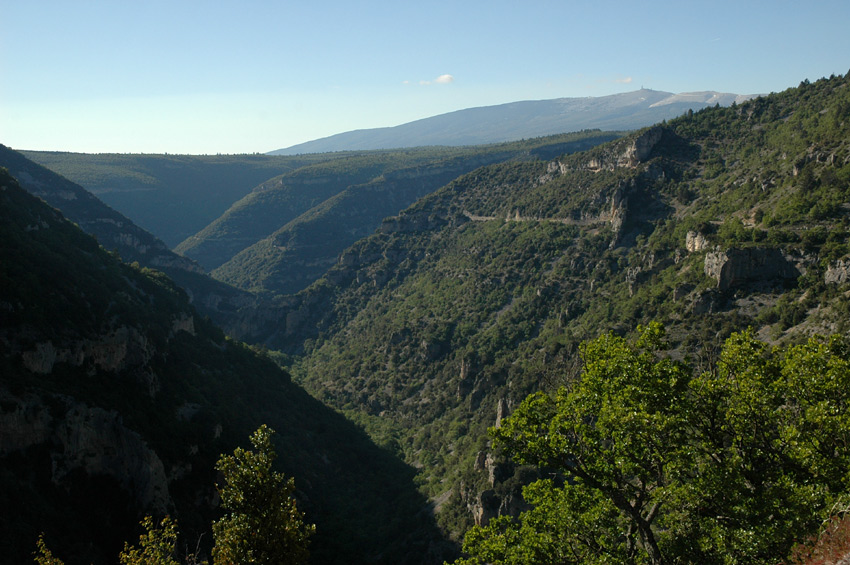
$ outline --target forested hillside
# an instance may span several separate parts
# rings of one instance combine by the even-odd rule
[[[357,153],[336,157],[325,155],[320,161],[265,180],[242,198],[234,202],[222,215],[176,247],[179,252],[196,259],[208,269],[219,267],[239,252],[267,236],[302,214],[321,204],[351,186],[361,184],[381,175],[389,169],[420,165],[446,157],[452,150],[433,149],[416,151]]]
[[[184,293],[161,273],[122,263],[59,216],[58,212],[27,196],[5,172],[0,268],[2,506],[27,508],[18,521],[0,516],[4,543],[18,556],[31,549],[38,527],[79,561],[114,555],[143,510],[175,511],[189,537],[203,532],[212,511],[209,501],[213,461],[264,422],[279,430],[283,469],[295,479],[308,520],[317,522],[315,562],[437,562],[454,558],[445,536],[468,544],[470,562],[778,562],[794,541],[791,537],[815,533],[828,504],[845,495],[847,341],[850,336],[850,79],[845,74],[730,106],[706,108],[620,137],[594,131],[485,148],[433,148],[317,157],[261,184],[180,249],[217,270],[217,276],[263,295],[261,307],[255,295],[234,306],[228,329],[266,353],[237,344],[197,314]],[[552,454],[607,425],[615,436],[591,446],[599,468],[612,477],[627,460],[622,486],[637,497],[602,504],[597,492],[561,489],[585,467]],[[639,446],[632,433],[649,430],[644,437],[666,438],[646,457],[629,458],[592,447]],[[83,429],[106,445],[119,437],[118,462],[103,455],[108,448],[92,444],[91,449],[68,444]],[[646,502],[659,493],[681,503],[682,514],[660,514]],[[669,474],[644,480],[655,461],[674,462]],[[220,284],[183,269],[178,274],[200,286]],[[746,384],[746,395],[724,388],[731,374]],[[560,536],[578,525],[595,535],[581,539]],[[96,551],[73,542],[102,532]],[[705,470],[698,482],[674,482],[694,469]],[[813,334],[839,334],[795,349]],[[808,379],[810,373],[833,375],[833,384]],[[709,420],[693,421],[691,408],[701,406]],[[774,514],[762,501],[784,500]],[[811,443],[825,424],[831,437]],[[534,435],[551,424],[559,433]]]
[[[135,224],[125,216],[106,205],[84,188],[51,170],[32,161],[20,153],[0,144],[0,166],[6,168],[27,191],[43,199],[52,206],[62,210],[64,215],[79,225],[83,230],[92,235],[107,249],[117,251],[126,262],[137,261],[146,266],[161,268],[172,268],[200,272],[200,268],[196,263],[174,253],[160,240]]]
[[[265,356],[228,338],[190,306],[185,293],[160,272],[123,263],[47,204],[22,190],[5,169],[0,169],[0,436],[0,544],[3,562],[25,563],[30,559],[40,532],[53,552],[67,563],[103,563],[112,561],[125,541],[136,539],[139,520],[146,514],[176,516],[184,534],[177,548],[208,550],[210,521],[217,515],[215,463],[221,453],[229,453],[263,423],[276,428],[281,469],[296,480],[298,504],[317,527],[312,554],[314,563],[401,562],[438,562],[452,555],[452,546],[444,544],[413,481],[413,470],[377,447],[355,426],[305,393]]]
[[[297,295],[279,298],[280,318],[257,325],[254,338],[284,353],[296,379],[315,395],[363,424],[377,440],[416,467],[424,490],[439,503],[441,523],[457,537],[470,525],[523,508],[518,489],[534,470],[514,467],[491,452],[485,430],[504,417],[530,392],[552,389],[581,373],[578,343],[608,330],[623,334],[652,319],[665,322],[674,355],[692,360],[699,367],[711,367],[723,338],[750,325],[767,342],[796,341],[814,332],[847,334],[850,317],[848,224],[850,209],[850,90],[847,77],[832,77],[728,108],[708,108],[578,154],[550,159],[486,166],[461,177],[385,222],[380,231],[348,248],[323,278]]]
[[[70,220],[76,223],[82,230],[96,238],[99,244],[109,251],[116,252],[122,261],[163,271],[179,285],[188,295],[191,303],[204,315],[209,317],[232,334],[238,333],[239,310],[251,310],[257,307],[258,302],[255,296],[209,277],[196,262],[173,252],[159,239],[137,225],[127,217],[108,206],[82,187],[60,175],[28,159],[22,154],[0,145],[0,167],[6,167],[24,189],[58,209]]]
[[[187,237],[201,229],[220,215],[233,203],[263,181],[282,173],[316,161],[314,156],[278,157],[262,155],[160,155],[134,154],[90,154],[35,151],[20,151],[27,158],[48,168],[90,191],[107,204],[129,217],[137,224],[161,239],[172,248]],[[334,156],[324,155],[320,160],[326,160]]]
[[[616,138],[619,134],[610,132],[586,131],[577,133],[503,144],[457,148],[433,148],[387,152],[365,152],[347,159],[302,169],[269,182],[235,205],[224,215],[202,232],[179,246],[178,250],[209,265],[227,259],[211,273],[218,279],[243,289],[274,295],[295,293],[322,276],[345,249],[358,240],[375,232],[385,217],[393,215],[461,175],[485,165],[499,162],[533,160],[583,150]],[[233,250],[243,248],[241,252],[232,256]]]

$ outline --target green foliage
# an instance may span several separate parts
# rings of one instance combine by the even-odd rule
[[[520,522],[507,515],[492,519],[485,527],[474,527],[467,533],[464,548],[471,556],[454,562],[459,565],[577,565],[603,563],[628,563],[630,558],[623,550],[616,507],[598,493],[566,484],[559,487],[552,480],[544,479],[524,487],[523,496],[533,509],[524,513]]]
[[[421,198],[469,172],[493,163],[514,162],[513,167],[494,167],[498,170],[516,170],[516,161],[536,162],[539,155],[569,153],[615,138],[617,134],[589,131],[489,146],[425,148],[364,153],[299,169],[268,182],[232,206],[228,212],[178,248],[210,267],[217,267],[212,273],[219,279],[244,289],[275,294],[290,294],[303,289],[320,277],[347,247],[378,229],[384,218],[395,215]],[[540,213],[543,201],[523,204],[524,212],[535,206]]]
[[[822,118],[848,99],[847,77],[838,77],[727,108],[713,108],[675,119],[653,131],[661,137],[642,163],[622,165],[622,157],[643,132],[546,162],[527,160],[499,163],[473,170],[413,204],[378,232],[354,243],[320,281],[298,294],[278,299],[288,326],[261,336],[270,347],[285,350],[295,381],[361,423],[374,438],[420,470],[418,480],[430,497],[446,496],[441,522],[447,531],[460,532],[469,519],[474,493],[501,488],[473,467],[487,449],[485,432],[501,406],[512,406],[534,391],[551,392],[578,373],[578,343],[609,329],[617,336],[653,319],[664,320],[676,359],[691,357],[701,370],[715,361],[722,341],[741,328],[757,324],[761,336],[798,341],[814,327],[843,328],[848,302],[839,289],[827,293],[822,273],[848,252],[846,205],[831,206],[829,214],[809,213],[817,203],[847,202],[850,120]],[[704,270],[708,251],[746,247],[773,248],[806,275],[796,281],[740,280],[726,292]],[[704,248],[686,250],[689,231],[705,237]],[[269,258],[280,251],[287,241],[269,242]]]
[[[167,516],[157,525],[151,516],[146,516],[140,523],[146,532],[139,537],[139,547],[131,547],[125,542],[124,548],[119,557],[119,563],[123,565],[179,565],[178,561],[174,558],[175,548],[178,536],[177,524],[175,520]]]
[[[579,390],[581,342],[608,330],[615,357],[605,363],[640,367],[640,382],[662,398],[682,400],[673,411],[620,380],[622,390],[592,389],[633,408],[634,414],[617,412],[615,401],[592,400],[607,419],[595,427],[595,413],[586,410],[583,433],[598,435],[613,461],[588,467],[611,483],[664,467],[663,480],[630,486],[650,527],[638,528],[605,493],[592,496],[563,470],[525,493],[538,504],[517,525],[504,516],[493,521],[506,548],[524,539],[539,548],[511,560],[648,561],[653,533],[659,552],[673,551],[695,562],[743,561],[745,555],[782,554],[785,533],[808,531],[807,508],[816,513],[833,491],[804,486],[837,481],[840,467],[819,456],[819,445],[805,443],[818,411],[782,394],[784,369],[770,348],[762,348],[767,386],[747,384],[770,433],[758,444],[698,426],[696,400],[745,438],[755,424],[739,413],[745,400],[706,380],[702,389],[665,385],[650,343],[614,347],[633,326],[658,318],[668,326],[670,357],[693,363],[683,380],[694,383],[718,364],[721,342],[741,328],[756,324],[757,335],[802,345],[813,328],[847,332],[850,309],[847,287],[826,285],[822,275],[835,260],[847,257],[849,162],[848,77],[834,77],[725,109],[712,108],[673,120],[659,128],[661,139],[642,163],[621,160],[641,131],[575,156],[539,152],[472,171],[417,202],[379,231],[349,247],[321,280],[294,296],[278,297],[255,326],[258,342],[286,350],[276,358],[291,364],[295,381],[363,426],[384,449],[369,451],[370,464],[389,454],[402,456],[408,465],[386,465],[372,482],[354,480],[343,465],[322,466],[320,454],[329,449],[340,424],[327,415],[306,431],[295,424],[320,407],[270,371],[255,379],[257,359],[236,345],[210,336],[227,354],[180,335],[156,368],[170,404],[145,403],[128,421],[149,423],[159,446],[172,444],[168,432],[175,426],[207,439],[211,425],[223,420],[228,447],[210,451],[208,439],[199,442],[207,457],[231,449],[237,433],[266,420],[287,437],[284,468],[289,476],[310,476],[309,502],[333,500],[342,511],[323,522],[304,504],[310,520],[319,523],[314,552],[345,546],[351,556],[363,547],[413,546],[400,534],[423,502],[401,484],[414,478],[424,493],[441,502],[440,523],[447,532],[459,533],[473,520],[469,510],[485,489],[503,504],[528,481],[493,463],[493,485],[482,461],[494,459],[485,429],[529,394],[540,390],[557,409],[558,389]],[[743,281],[724,292],[704,272],[708,250],[752,246],[774,248],[805,273],[792,288],[767,280]],[[327,253],[317,221],[334,207],[307,203],[315,216],[305,215],[263,246],[262,266],[251,274],[272,281],[282,271],[275,258],[293,259],[312,245]],[[342,175],[389,163],[385,156],[349,155],[330,166],[318,163],[282,177],[291,183],[317,179],[321,169]],[[171,418],[183,393],[211,408],[190,424]],[[35,294],[52,289],[24,269],[14,277]],[[753,492],[785,497],[787,510],[760,505]],[[103,374],[85,382],[93,398],[101,398],[109,380]],[[699,495],[679,487],[698,469],[705,469]],[[382,516],[350,520],[368,497]],[[685,248],[690,230],[706,237],[703,250]],[[740,468],[721,472],[709,454],[738,462]],[[545,526],[558,508],[570,509],[564,525]],[[179,444],[173,441],[166,465],[181,461]],[[267,186],[269,202],[294,196]],[[805,412],[812,415],[808,425],[796,420],[778,418]],[[86,305],[70,292],[67,301],[80,313]],[[49,313],[34,308],[25,314],[50,322]],[[642,441],[656,433],[667,442],[661,447]],[[424,555],[428,545],[390,556]],[[134,310],[119,299],[111,307],[130,315]],[[347,462],[360,461],[354,451],[336,455]],[[661,500],[657,515],[649,521],[651,504]],[[834,418],[818,425],[837,430]],[[739,368],[722,373],[732,382]],[[630,460],[626,447],[643,454]],[[357,190],[379,187],[369,180]],[[784,473],[790,460],[799,471]],[[618,416],[634,425],[618,427]],[[393,514],[393,500],[405,500]]]
[[[215,543],[213,555],[214,564],[229,565],[253,563],[272,564],[302,564],[308,561],[308,540],[315,530],[315,526],[304,523],[304,516],[297,508],[293,496],[294,480],[285,478],[283,474],[272,470],[275,454],[271,441],[273,431],[263,425],[250,437],[256,452],[237,448],[232,456],[222,455],[216,467],[222,474],[227,484],[219,487],[222,507],[229,511],[227,515],[213,524]],[[131,547],[126,541],[118,559],[122,565],[180,565],[174,555],[178,536],[177,521],[167,516],[157,525],[152,516],[147,516],[140,522],[145,532],[140,536],[138,546]],[[34,554],[35,562],[40,565],[62,565],[62,561],[54,557],[46,545],[42,534],[37,541],[37,550]],[[190,562],[195,563],[197,556],[189,556]]]
[[[447,558],[453,549],[445,545],[431,515],[419,511],[428,503],[416,489],[412,469],[372,443],[363,431],[292,383],[289,376],[263,355],[229,338],[193,310],[186,295],[159,271],[123,264],[48,205],[23,191],[4,169],[0,173],[0,337],[7,346],[0,351],[0,410],[5,418],[25,405],[50,418],[45,437],[56,438],[75,409],[115,415],[115,434],[138,434],[165,469],[182,469],[168,478],[166,494],[185,532],[206,532],[214,516],[215,464],[221,453],[229,453],[264,421],[278,430],[279,464],[287,476],[304,477],[304,511],[318,527],[312,556],[315,561],[371,562],[379,554],[396,563],[414,563],[430,546]],[[31,555],[33,542],[43,530],[53,549],[70,562],[100,562],[113,560],[125,541],[137,535],[138,517],[158,510],[144,505],[117,464],[111,474],[90,476],[77,466],[61,480],[51,478],[51,461],[66,459],[60,440],[48,441],[0,455],[0,507],[17,509],[14,514],[0,513],[0,537],[7,560],[24,563]],[[39,344],[49,344],[61,353],[46,373],[26,368],[23,355],[37,355]],[[117,360],[114,364],[103,364],[88,351],[101,351],[104,343]],[[357,521],[347,519],[367,503],[371,512]],[[208,553],[212,536],[200,536],[202,552]]]
[[[38,565],[64,565],[64,562],[54,556],[44,541],[44,536],[42,533],[37,540],[37,551],[33,554],[34,558],[34,562]]]
[[[286,157],[263,155],[171,155],[135,154],[92,154],[57,152],[23,151],[26,157],[69,179],[95,194],[109,206],[119,211],[173,247],[221,215],[231,204],[244,196],[263,181],[315,161],[313,156]],[[326,161],[334,156],[322,156]]]
[[[515,519],[502,517],[468,531],[463,550],[472,556],[457,562],[463,564],[496,563],[773,563],[788,554],[796,541],[815,533],[833,503],[848,491],[850,423],[846,408],[850,399],[850,349],[841,338],[811,338],[807,343],[785,349],[767,347],[748,331],[732,335],[725,345],[716,369],[695,375],[690,368],[658,353],[664,347],[662,327],[653,323],[633,342],[608,334],[583,345],[584,372],[579,380],[553,394],[533,393],[491,435],[519,462],[536,464],[564,475],[564,482],[537,481],[523,491],[532,508]]]
[[[315,530],[315,526],[305,523],[303,514],[297,509],[294,497],[294,480],[272,469],[272,465],[276,456],[271,440],[273,431],[262,425],[250,438],[255,451],[237,448],[232,456],[223,456],[215,467],[222,473],[225,483],[219,486],[222,506],[228,513],[213,525],[215,544],[212,552],[215,565],[240,565],[249,563],[272,564],[297,564],[306,563],[309,553],[307,547],[309,538]]]

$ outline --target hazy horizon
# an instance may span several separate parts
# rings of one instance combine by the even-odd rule
[[[850,4],[835,0],[815,2],[804,9],[792,2],[716,2],[711,5],[664,1],[647,6],[615,1],[587,3],[533,2],[518,5],[508,2],[433,3],[409,5],[387,2],[350,3],[334,2],[291,5],[270,2],[84,3],[64,1],[20,3],[4,7],[4,33],[0,38],[0,143],[19,149],[82,152],[211,154],[222,153],[262,153],[351,130],[387,127],[458,110],[520,101],[608,95],[646,88],[674,93],[712,91],[746,94],[775,92],[850,69],[850,36],[845,30]]]

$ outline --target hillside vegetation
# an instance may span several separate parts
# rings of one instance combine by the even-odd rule
[[[24,189],[61,211],[65,217],[75,223],[84,231],[95,238],[102,247],[117,254],[123,261],[162,271],[175,281],[188,295],[190,301],[201,314],[209,317],[231,334],[239,333],[239,311],[256,309],[258,302],[255,296],[209,277],[196,262],[173,252],[159,239],[137,225],[126,216],[108,206],[82,187],[62,176],[28,159],[22,154],[0,145],[0,167],[6,167]]]
[[[209,250],[223,258],[228,256],[226,248],[246,247],[213,271],[212,276],[245,290],[275,295],[295,293],[322,276],[345,249],[358,240],[375,232],[385,217],[396,214],[419,199],[465,173],[491,163],[534,159],[582,150],[616,138],[619,134],[609,132],[587,131],[506,144],[458,148],[431,148],[405,151],[369,152],[332,163],[336,175],[331,174],[327,164],[304,168],[269,182],[235,205],[223,216],[191,240],[196,247],[182,245],[177,249],[189,256],[204,260]],[[252,239],[257,241],[251,245],[245,244]]]
[[[161,155],[135,154],[86,154],[62,152],[20,151],[27,158],[48,168],[90,191],[107,204],[129,217],[137,224],[161,239],[171,248],[201,229],[223,213],[233,203],[263,181],[282,173],[316,161],[315,157],[276,157],[264,155]],[[321,160],[334,158],[326,155]]]
[[[179,287],[159,272],[122,263],[3,174],[0,275],[1,416],[15,434],[0,435],[2,506],[25,508],[19,520],[0,515],[4,543],[18,556],[39,527],[84,561],[128,535],[143,508],[176,512],[190,540],[208,524],[212,462],[264,422],[278,430],[282,469],[294,478],[307,520],[317,524],[315,562],[436,562],[457,557],[450,542],[465,539],[466,563],[698,562],[719,563],[780,562],[796,540],[810,538],[835,502],[834,524],[846,513],[846,388],[850,307],[850,76],[830,77],[728,107],[710,107],[622,136],[590,132],[481,148],[430,148],[319,157],[263,183],[180,249],[217,268],[216,275],[257,293],[233,302],[229,329],[257,349],[237,344],[196,313]],[[71,444],[82,429],[111,447],[115,435],[123,442],[115,462],[104,447]],[[201,286],[225,284],[182,269],[179,275]],[[103,538],[80,547],[73,540]],[[809,340],[815,332],[838,337]],[[577,459],[575,448],[594,455]]]
[[[234,202],[223,214],[201,230],[181,243],[177,248],[179,252],[196,259],[209,269],[218,267],[240,251],[272,233],[282,226],[351,186],[367,182],[390,169],[419,165],[443,158],[455,151],[436,148],[424,150],[360,153],[314,156],[315,162],[281,175],[266,179],[242,198]]]
[[[419,469],[421,487],[439,504],[441,523],[458,537],[471,525],[523,508],[519,487],[535,471],[502,461],[490,451],[486,430],[533,391],[550,390],[581,373],[578,344],[609,329],[622,334],[655,318],[667,324],[673,354],[704,368],[713,366],[721,342],[734,331],[751,325],[765,341],[796,341],[813,332],[848,333],[848,224],[850,200],[850,90],[847,77],[832,77],[728,108],[708,108],[575,155],[483,167],[461,177],[384,222],[381,231],[352,245],[322,279],[298,294],[278,299],[278,321],[258,323],[252,337],[286,353],[279,359],[291,364],[295,379],[316,396],[366,426],[375,439]]]
[[[0,145],[0,167],[5,167],[28,192],[44,200],[52,206],[62,210],[64,215],[80,226],[83,230],[92,235],[107,249],[117,251],[123,259],[129,262],[137,261],[146,266],[162,268],[170,268],[201,272],[199,266],[193,262],[172,252],[162,241],[133,223],[129,218],[105,204],[87,190],[57,173],[28,159],[21,153]]]
[[[124,541],[135,539],[138,521],[146,514],[176,516],[185,535],[179,546],[208,548],[210,523],[217,513],[215,463],[220,454],[230,452],[263,423],[275,427],[281,469],[296,479],[297,497],[310,522],[317,524],[312,561],[316,563],[410,562],[439,561],[453,554],[441,538],[412,481],[414,471],[371,443],[361,430],[305,393],[267,357],[227,337],[191,307],[184,292],[161,272],[123,263],[47,204],[22,190],[4,168],[0,173],[0,426],[0,542],[4,562],[28,562],[41,531],[52,551],[67,563],[105,563],[117,556]]]

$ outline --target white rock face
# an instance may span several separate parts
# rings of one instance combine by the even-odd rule
[[[52,433],[53,420],[48,409],[36,395],[27,395],[16,397],[5,391],[0,391],[0,420],[0,455],[2,455],[46,442]]]
[[[685,246],[688,252],[692,253],[700,251],[707,248],[709,244],[704,235],[694,231],[689,231],[686,235],[686,239]]]
[[[824,276],[825,283],[830,284],[842,284],[850,282],[850,258],[845,258],[829,265]]]
[[[756,282],[777,282],[796,278],[801,274],[797,266],[786,257],[779,249],[771,248],[754,248],[738,249],[732,248],[725,251],[715,251],[707,253],[704,263],[704,271],[707,276],[717,281],[719,290],[725,290],[735,286]]]
[[[74,404],[56,430],[55,435],[64,450],[53,454],[53,481],[59,482],[72,471],[83,468],[88,475],[106,475],[116,479],[123,488],[134,497],[141,507],[162,512],[166,512],[171,504],[164,465],[157,455],[148,447],[138,434],[126,428],[117,413],[81,404]]]

